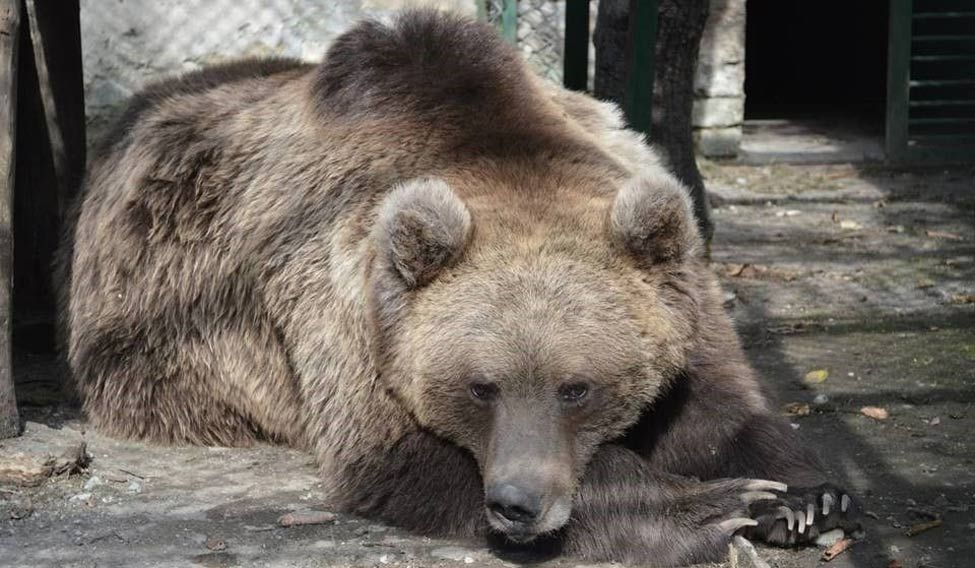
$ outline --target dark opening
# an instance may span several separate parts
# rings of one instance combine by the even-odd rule
[[[747,5],[746,36],[745,119],[798,119],[817,122],[828,121],[858,127],[878,136],[882,136],[885,112],[888,14],[887,0],[748,0]]]

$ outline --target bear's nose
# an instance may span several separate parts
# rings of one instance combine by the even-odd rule
[[[509,483],[491,485],[486,494],[487,507],[492,513],[510,522],[521,525],[527,525],[533,523],[541,513],[541,499],[539,495]]]

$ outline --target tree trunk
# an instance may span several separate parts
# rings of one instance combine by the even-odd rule
[[[674,173],[690,190],[698,223],[705,240],[710,242],[713,231],[709,205],[703,180],[696,164],[692,133],[691,117],[694,93],[693,85],[700,44],[709,10],[709,0],[659,0],[658,31],[655,47],[656,57],[653,104],[653,123],[650,135],[651,142],[662,150]],[[594,91],[595,97],[623,104],[628,70],[627,51],[630,0],[600,0],[594,37],[596,60]]]

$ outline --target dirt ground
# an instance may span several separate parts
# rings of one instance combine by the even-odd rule
[[[727,306],[736,318],[749,355],[783,406],[792,403],[790,421],[827,460],[835,476],[861,497],[867,512],[865,538],[827,565],[838,567],[955,567],[975,565],[975,309],[975,169],[894,170],[864,165],[749,166],[705,164],[704,170],[716,201],[713,260],[727,290]],[[84,420],[51,389],[58,378],[47,355],[22,350],[17,360],[18,395],[27,422],[24,437],[0,442],[0,457],[20,452],[57,454],[83,439],[93,459],[81,473],[56,476],[36,487],[0,486],[0,566],[466,566],[515,566],[525,559],[496,557],[482,543],[433,540],[341,515],[328,524],[285,528],[277,525],[278,516],[291,511],[328,510],[310,455],[278,447],[228,448],[159,448],[108,439],[86,429]],[[819,565],[822,549],[777,550],[758,547],[768,565],[788,568]],[[862,414],[862,407],[882,408],[889,416],[881,421]],[[573,558],[558,558],[540,562],[546,566],[578,566]],[[909,531],[932,527],[911,537]]]

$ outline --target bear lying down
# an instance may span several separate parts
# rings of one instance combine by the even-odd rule
[[[828,479],[788,425],[773,413],[745,359],[701,250],[686,192],[636,134],[624,130],[616,108],[540,81],[487,26],[430,12],[408,12],[390,26],[366,21],[337,39],[320,66],[284,60],[247,61],[213,68],[150,87],[134,100],[93,161],[61,257],[64,329],[70,365],[90,420],[109,434],[158,442],[239,445],[267,438],[314,451],[335,507],[428,534],[499,537],[509,543],[546,542],[583,558],[678,564],[722,559],[735,532],[781,545],[805,544],[827,529],[856,529],[855,504]]]

